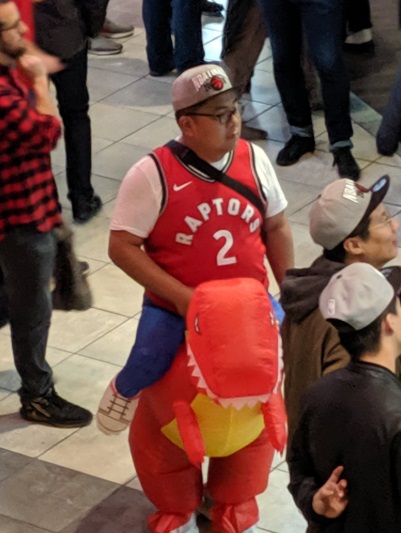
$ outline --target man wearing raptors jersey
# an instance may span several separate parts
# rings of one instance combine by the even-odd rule
[[[269,287],[265,262],[267,256],[278,284],[282,281],[285,271],[293,266],[293,244],[290,228],[284,212],[287,203],[270,162],[261,148],[239,139],[241,124],[240,111],[235,92],[224,70],[218,65],[206,64],[188,70],[176,79],[172,89],[172,103],[181,132],[179,142],[193,151],[197,156],[247,187],[260,199],[263,206],[262,213],[252,202],[235,190],[186,164],[167,146],[160,147],[134,165],[125,177],[119,192],[111,225],[109,254],[112,260],[126,273],[145,288],[144,304],[135,344],[125,367],[110,384],[101,401],[97,417],[99,427],[107,432],[119,432],[129,424],[134,404],[131,400],[141,389],[152,384],[167,371],[184,336],[186,310],[194,287],[205,281],[238,277],[252,277]]]

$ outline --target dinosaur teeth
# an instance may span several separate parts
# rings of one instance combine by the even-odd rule
[[[198,368],[195,363],[192,373],[192,376],[195,377],[199,378],[201,377],[201,373],[199,368]]]
[[[226,408],[230,407],[230,406],[234,404],[232,404],[232,400],[230,399],[223,399],[219,398],[218,400],[219,404]],[[235,405],[234,407],[236,407]]]
[[[198,387],[203,388],[207,390],[209,390],[207,386],[207,384],[205,380],[202,375],[199,374]]]
[[[187,346],[188,366],[193,368],[191,374],[197,381],[197,387],[205,392],[209,398],[215,400],[225,408],[232,407],[239,410],[246,406],[252,408],[259,403],[265,403],[270,399],[271,394],[247,397],[229,398],[218,398],[216,394],[210,389],[198,365],[191,347],[187,341]]]

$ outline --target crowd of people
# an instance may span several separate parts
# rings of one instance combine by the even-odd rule
[[[343,44],[371,51],[372,41],[369,3],[361,2],[361,24],[351,9],[342,10],[339,0],[229,0],[221,65],[204,62],[201,21],[202,12],[220,18],[224,7],[215,2],[195,0],[143,0],[143,13],[150,76],[178,75],[172,86],[172,106],[181,135],[133,164],[121,184],[110,226],[109,254],[112,261],[145,290],[136,339],[126,364],[106,389],[95,418],[101,431],[118,434],[130,425],[143,391],[166,375],[180,346],[185,342],[185,318],[195,287],[206,281],[253,277],[269,292],[266,259],[281,290],[281,306],[270,296],[278,313],[285,312],[281,327],[284,373],[284,394],[288,420],[289,491],[308,522],[309,532],[368,533],[401,531],[401,412],[398,356],[401,352],[401,267],[386,266],[398,253],[398,224],[383,204],[391,181],[386,175],[367,188],[360,183],[360,169],[352,154],[349,83],[343,60]],[[93,421],[91,412],[58,396],[45,354],[52,310],[51,283],[58,249],[54,229],[64,224],[49,156],[64,131],[68,195],[75,223],[87,223],[103,206],[92,184],[91,132],[87,83],[88,53],[119,53],[123,47],[112,39],[133,35],[133,26],[120,26],[106,17],[108,1],[0,0],[0,325],[9,321],[15,365],[21,379],[21,416],[27,420],[62,427],[82,427]],[[248,141],[267,137],[267,133],[242,123],[240,99],[252,82],[252,72],[267,34],[272,46],[274,74],[292,136],[277,155],[277,166],[290,166],[315,149],[310,96],[304,72],[319,81],[330,147],[340,177],[323,189],[309,211],[310,236],[323,253],[307,268],[294,268],[294,248],[290,224],[284,211],[288,204],[273,166],[261,147]],[[211,502],[221,513],[215,523],[227,533],[253,531],[257,522],[256,493],[239,489],[235,499]],[[168,503],[153,502],[159,509],[156,531],[197,532],[194,507],[184,523],[179,511],[167,512]],[[398,146],[399,126],[387,124],[394,118],[389,112],[377,142],[382,153],[393,153]],[[49,77],[55,88],[60,118],[49,91]],[[302,56],[312,59],[313,69],[306,69]],[[399,106],[398,87],[392,97],[392,106]],[[383,138],[390,128],[393,137],[388,145]]]

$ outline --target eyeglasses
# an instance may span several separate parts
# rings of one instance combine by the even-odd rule
[[[18,29],[22,22],[19,18],[17,21],[10,26],[3,28],[0,27],[0,33],[15,29]]]
[[[374,229],[378,227],[384,227],[391,226],[394,220],[394,218],[390,213],[386,212],[385,212],[383,216],[384,216],[383,220],[370,228],[369,227],[370,230]]]
[[[238,112],[242,117],[244,110],[244,105],[236,103],[235,109],[213,114],[190,112],[185,115],[192,116],[197,116],[208,117],[219,122],[219,123],[223,125],[227,125]]]

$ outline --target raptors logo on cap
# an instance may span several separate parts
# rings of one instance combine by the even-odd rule
[[[214,90],[218,91],[224,88],[224,81],[220,76],[214,75],[210,80],[210,85]]]

